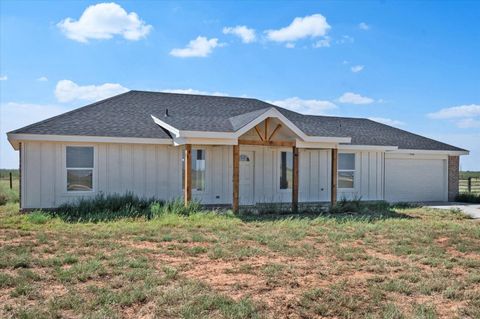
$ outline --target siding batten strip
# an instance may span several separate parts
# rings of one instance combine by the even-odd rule
[[[298,187],[299,183],[298,179],[299,175],[299,157],[298,148],[294,146],[292,152],[293,150],[293,162],[292,191],[292,211],[296,213],[298,210]]]
[[[22,200],[22,152],[23,154],[22,149],[23,145],[20,141],[19,144],[19,207],[21,212],[23,207]]]
[[[185,206],[189,206],[188,205],[191,200],[191,144],[186,144],[185,147],[185,154],[184,159],[185,171],[184,200]]]
[[[332,151],[331,155],[332,159],[331,168],[331,205],[332,205],[336,204],[337,198],[337,165],[338,149],[334,148]]]
[[[235,214],[236,213],[237,213],[239,209],[239,145],[233,145],[233,195],[232,208]]]

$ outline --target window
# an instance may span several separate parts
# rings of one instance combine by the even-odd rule
[[[355,170],[355,153],[340,153],[338,156],[338,188],[350,189],[354,188]]]
[[[291,189],[292,187],[292,183],[293,161],[293,157],[292,152],[289,152],[284,151],[280,152],[280,189]]]
[[[246,162],[250,162],[250,158],[246,155],[245,154],[241,154],[239,160],[242,161]]]
[[[66,149],[66,160],[67,182],[67,191],[71,192],[80,191],[93,191],[93,180],[94,158],[94,151],[93,147],[78,147],[68,146]]]
[[[191,168],[192,180],[191,179],[192,186],[192,190],[197,191],[205,191],[205,185],[206,177],[205,172],[206,168],[205,151],[204,149],[192,149],[192,164]],[[182,155],[182,187],[184,190],[185,177],[184,152]]]

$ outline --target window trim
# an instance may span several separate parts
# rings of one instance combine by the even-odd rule
[[[96,145],[90,144],[65,144],[62,149],[63,153],[62,160],[63,158],[63,179],[64,185],[63,189],[65,194],[70,196],[81,195],[87,195],[95,193],[97,190],[97,166],[98,168],[97,159],[97,150]],[[83,168],[67,168],[67,147],[89,147],[93,148],[93,167]],[[68,170],[92,170],[92,189],[87,191],[88,190],[82,191],[68,191]]]
[[[281,171],[281,162],[282,152],[292,153],[292,173],[293,171],[293,153],[292,149],[288,148],[280,148],[279,150],[278,148],[278,154],[277,156],[278,160],[277,169],[278,169],[276,185],[277,183],[277,189],[280,193],[281,192],[291,193],[293,189],[293,185],[292,185],[288,188],[282,189],[280,185]]]
[[[343,188],[337,187],[339,191],[355,191],[357,188],[357,177],[358,171],[357,166],[357,153],[355,152],[340,152],[338,153],[337,164],[337,184],[338,186],[339,174],[341,172],[353,172],[353,187],[351,188]],[[354,156],[354,169],[340,169],[339,162],[340,164],[340,155],[342,154],[353,154]]]
[[[208,167],[207,161],[208,155],[207,148],[205,147],[196,147],[192,146],[191,150],[192,154],[194,153],[192,152],[199,150],[203,150],[204,154],[205,167],[204,176],[205,182],[205,186],[203,190],[198,190],[192,186],[192,194],[203,194],[207,193],[208,185],[208,175],[207,177]],[[181,183],[180,181],[182,193],[184,192],[184,186],[185,179],[184,181],[185,163],[185,149],[182,149],[182,153],[180,157],[181,167],[181,174],[180,172]],[[192,165],[193,163],[193,155],[192,157]],[[192,170],[193,172],[193,168],[192,166]],[[192,181],[193,183],[193,178]]]

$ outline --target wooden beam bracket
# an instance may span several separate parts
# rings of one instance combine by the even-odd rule
[[[268,141],[268,122],[269,118],[266,118],[264,122],[264,141]]]
[[[277,124],[277,125],[273,131],[270,135],[268,139],[267,140],[267,141],[271,141],[274,136],[276,133],[282,126],[281,124]]]
[[[260,131],[257,125],[256,124],[255,129],[261,141],[264,141],[264,139],[261,133],[260,132]]]

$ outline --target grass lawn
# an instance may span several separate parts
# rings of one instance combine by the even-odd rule
[[[288,218],[284,216],[242,217],[212,214],[194,214],[190,216],[163,215],[152,220],[136,219],[97,223],[67,223],[42,214],[18,215],[18,204],[0,205],[0,318],[78,318],[112,318],[116,317],[167,318],[183,317],[248,318],[480,318],[480,224],[459,213],[419,208],[397,209],[387,217],[374,220],[358,217],[315,217]]]

